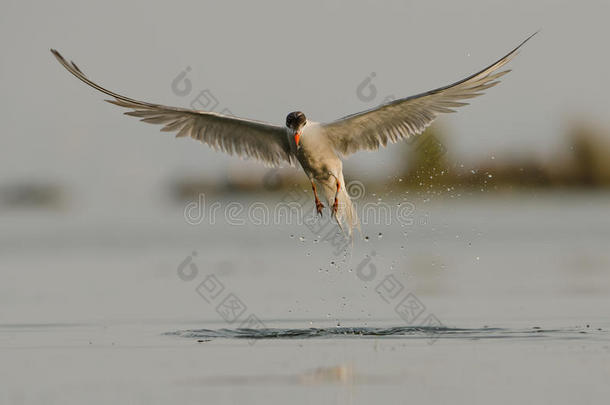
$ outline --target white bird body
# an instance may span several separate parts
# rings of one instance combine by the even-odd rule
[[[309,179],[322,189],[328,205],[333,206],[336,198],[337,204],[336,210],[333,211],[338,223],[346,222],[350,233],[353,228],[358,226],[358,218],[345,187],[341,160],[327,136],[323,127],[320,123],[308,121],[302,128],[299,144],[296,150],[296,157]]]
[[[350,235],[353,228],[358,226],[358,219],[347,192],[343,175],[341,158],[360,150],[375,150],[382,146],[418,135],[428,127],[440,113],[455,112],[454,108],[468,105],[463,100],[482,95],[482,91],[497,85],[499,78],[511,70],[497,71],[514,57],[521,46],[530,39],[532,35],[504,57],[486,68],[458,82],[413,96],[392,101],[375,108],[345,117],[330,123],[318,123],[308,120],[302,112],[291,112],[286,119],[286,125],[282,126],[205,111],[166,106],[137,100],[112,92],[89,80],[74,62],[68,62],[55,50],[51,50],[59,62],[72,74],[90,86],[112,97],[108,102],[129,109],[125,114],[141,118],[144,122],[164,125],[162,131],[177,132],[176,137],[191,137],[207,144],[212,148],[243,157],[255,158],[270,166],[276,167],[286,163],[293,165],[298,161],[311,182],[318,213],[322,215],[323,204],[319,200],[315,185],[320,186],[339,225],[346,224]]]

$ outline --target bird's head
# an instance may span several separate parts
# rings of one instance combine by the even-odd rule
[[[286,127],[290,129],[292,132],[296,146],[298,146],[303,126],[307,123],[307,120],[305,114],[299,111],[295,111],[297,112],[292,112],[287,115],[286,120]]]

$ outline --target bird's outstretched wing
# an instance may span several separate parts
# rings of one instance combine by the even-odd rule
[[[141,118],[141,121],[156,124],[165,124],[161,131],[177,132],[177,137],[189,136],[207,144],[212,148],[243,157],[255,158],[270,166],[278,166],[285,161],[293,165],[295,160],[289,144],[286,128],[258,121],[238,118],[217,113],[165,106],[136,100],[112,92],[100,86],[87,78],[74,62],[69,62],[65,59],[55,49],[50,50],[57,59],[69,72],[88,85],[114,98],[106,101],[132,110],[124,114]]]
[[[393,101],[373,109],[344,117],[336,121],[321,125],[336,151],[344,155],[350,154],[360,150],[374,150],[386,145],[389,141],[393,143],[422,133],[434,120],[438,114],[443,113],[455,112],[454,108],[468,105],[463,100],[482,95],[482,91],[494,86],[498,83],[498,79],[511,70],[497,71],[514,57],[518,51],[534,34],[533,34],[505,56],[483,70],[453,84],[413,96]]]

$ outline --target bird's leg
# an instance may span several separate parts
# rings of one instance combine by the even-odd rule
[[[321,217],[322,215],[322,210],[324,207],[324,206],[320,201],[318,197],[316,187],[314,182],[313,179],[310,179],[315,199],[316,208],[317,212]]]
[[[338,209],[338,196],[340,189],[341,185],[339,180],[334,176],[336,180],[336,192],[332,209],[332,213],[336,216]]]

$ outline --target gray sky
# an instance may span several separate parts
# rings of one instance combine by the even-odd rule
[[[188,174],[213,178],[226,176],[228,172],[248,170],[257,165],[212,152],[207,146],[190,140],[176,140],[158,128],[121,115],[121,110],[102,101],[104,97],[77,81],[59,66],[48,51],[52,46],[74,61],[93,79],[111,89],[135,98],[172,105],[187,106],[200,90],[209,89],[219,101],[218,110],[228,108],[237,115],[282,123],[287,113],[299,109],[315,121],[327,121],[380,103],[386,95],[405,96],[453,82],[483,67],[506,53],[537,28],[543,30],[509,66],[515,70],[497,87],[456,114],[438,121],[450,132],[449,149],[463,162],[493,155],[498,158],[524,152],[550,159],[561,151],[562,129],[573,118],[590,119],[610,128],[610,111],[607,40],[610,36],[608,1],[499,1],[479,0],[447,1],[262,1],[258,2],[156,1],[121,1],[87,2],[72,0],[30,3],[5,0],[0,18],[0,41],[4,55],[0,61],[0,86],[4,132],[0,138],[0,184],[27,178],[60,181],[90,193],[114,194],[136,183],[142,188],[155,188],[176,176]],[[380,153],[361,153],[347,161],[347,173],[365,176],[395,175],[397,147]],[[187,65],[193,89],[187,97],[173,94],[170,83]],[[356,97],[356,87],[373,71],[378,97],[367,103]]]

